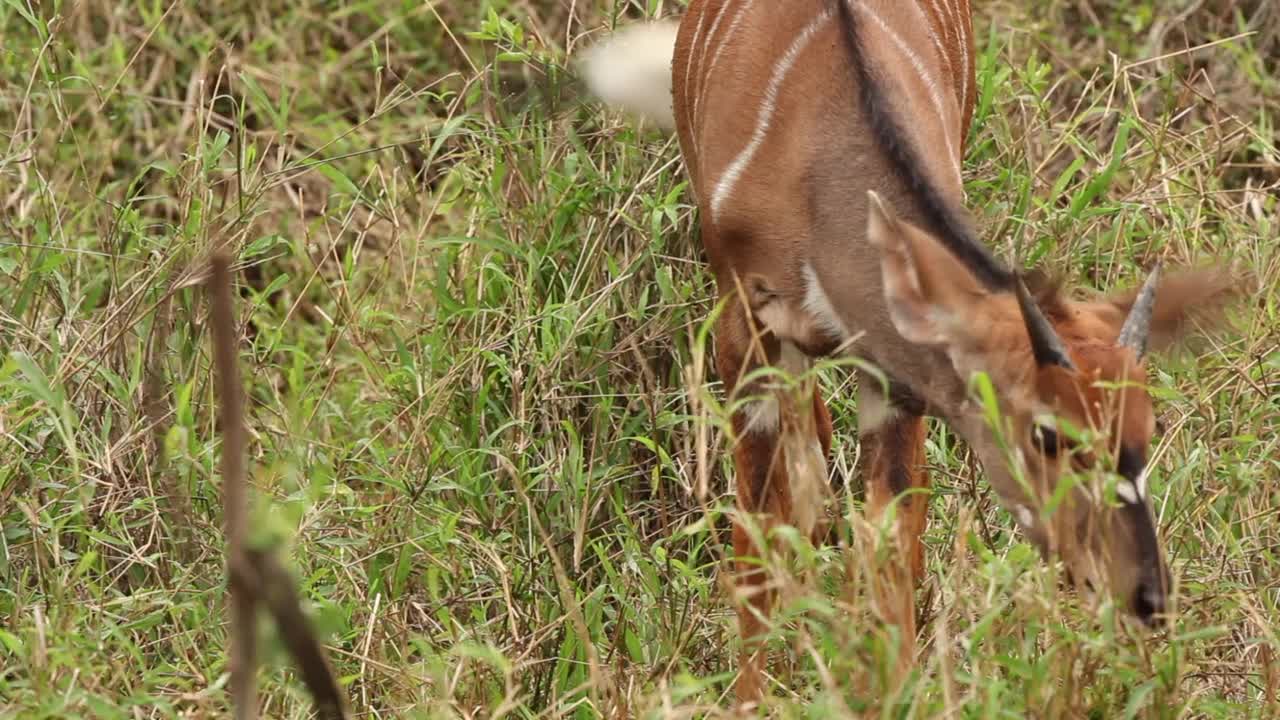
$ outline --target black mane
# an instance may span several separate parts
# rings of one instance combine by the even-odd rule
[[[858,0],[832,0],[836,3],[843,31],[841,35],[860,89],[860,100],[876,139],[907,180],[921,204],[930,229],[950,252],[969,268],[982,283],[992,290],[1011,290],[1015,281],[1015,275],[994,257],[989,250],[974,234],[970,225],[956,209],[950,206],[928,176],[915,148],[897,121],[874,69],[863,54],[856,21],[850,3]]]

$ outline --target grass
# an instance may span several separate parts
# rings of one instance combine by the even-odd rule
[[[365,717],[686,717],[724,710],[738,651],[732,614],[720,581],[732,495],[721,450],[724,412],[706,353],[711,290],[675,145],[582,103],[565,58],[614,16],[614,3],[540,0],[471,2],[7,2],[0,10],[0,714],[21,718],[226,716],[227,639],[216,421],[203,281],[208,253],[226,247],[237,257],[254,497],[254,544],[276,549],[292,568],[357,713]],[[771,567],[788,590],[771,668],[778,682],[765,709],[778,716],[1264,718],[1280,715],[1280,433],[1280,254],[1276,253],[1280,16],[1266,1],[996,0],[979,6],[981,100],[965,168],[970,205],[997,253],[1020,264],[1047,263],[1088,289],[1133,284],[1156,257],[1183,263],[1229,258],[1259,283],[1233,330],[1158,364],[1162,424],[1152,488],[1180,594],[1175,626],[1151,638],[1078,606],[1016,533],[963,447],[935,426],[928,453],[934,477],[919,668],[896,694],[885,639],[873,623],[864,581],[878,554],[802,546],[796,562]],[[846,546],[875,548],[875,529],[862,524],[852,395],[844,372],[823,374],[838,420],[836,471],[848,481]],[[308,717],[309,705],[269,625],[261,628],[268,661],[260,676],[265,717]],[[617,3],[618,17],[677,10],[677,2]]]

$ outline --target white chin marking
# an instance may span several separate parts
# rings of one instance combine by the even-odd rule
[[[1138,504],[1141,500],[1141,496],[1134,483],[1127,480],[1120,480],[1115,487],[1118,495],[1129,504]]]

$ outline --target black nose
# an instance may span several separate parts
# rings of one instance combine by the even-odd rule
[[[1157,579],[1142,581],[1135,590],[1132,602],[1133,611],[1142,622],[1148,626],[1165,623],[1166,599],[1166,593],[1162,583]]]

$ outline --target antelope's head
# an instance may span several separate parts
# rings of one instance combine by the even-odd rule
[[[900,220],[871,193],[867,237],[879,252],[885,296],[893,324],[906,340],[943,349],[962,381],[981,371],[989,377],[1000,412],[995,423],[978,403],[943,411],[978,454],[1001,500],[1040,549],[1060,555],[1076,584],[1097,591],[1108,590],[1145,624],[1152,624],[1165,613],[1170,583],[1148,497],[1149,454],[1157,423],[1146,384],[1148,352],[1172,346],[1197,320],[1222,307],[1239,290],[1221,270],[1184,271],[1161,280],[1157,268],[1139,289],[1091,301],[1072,301],[1050,288],[1033,294],[1019,278],[1010,291],[988,289],[933,236]]]

